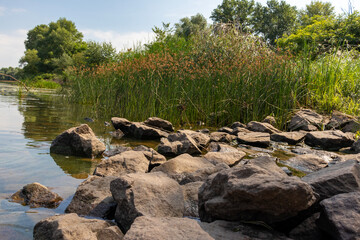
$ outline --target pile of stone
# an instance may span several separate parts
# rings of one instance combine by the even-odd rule
[[[180,130],[176,132],[168,121],[157,118],[151,118],[141,123],[134,123],[122,118],[111,118],[115,129],[120,130],[127,136],[150,139],[161,139],[156,150],[142,146],[134,148],[123,147],[107,152],[107,157],[100,162],[92,176],[80,184],[64,215],[56,216],[42,220],[34,227],[34,239],[332,239],[356,239],[360,234],[360,164],[360,142],[356,140],[354,132],[360,128],[356,118],[335,112],[330,119],[307,109],[296,112],[288,126],[290,132],[282,132],[273,126],[275,119],[268,117],[264,122],[236,123],[212,133],[206,130]],[[290,157],[286,160],[274,157],[279,147],[285,146]],[[292,175],[294,169],[303,173],[302,178]],[[341,150],[341,154],[328,150]]]

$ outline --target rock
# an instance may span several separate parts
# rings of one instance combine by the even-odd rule
[[[340,155],[333,152],[326,151],[322,150],[313,149],[308,147],[297,147],[291,150],[293,153],[301,155],[304,154],[312,154],[322,158],[325,162],[326,161],[330,163],[328,164],[340,161]]]
[[[193,217],[199,218],[198,209],[198,193],[199,189],[203,183],[202,181],[198,181],[196,182],[191,182],[184,185],[181,185],[183,192],[185,204],[184,206],[185,206],[184,216]]]
[[[77,189],[73,198],[68,206],[65,211],[67,213],[76,213],[79,215],[87,215],[102,218],[112,219],[114,215],[116,206],[116,202],[114,200],[110,191],[110,182],[117,178],[113,176],[103,177],[92,176],[80,184]]]
[[[239,150],[227,144],[219,143],[215,142],[211,142],[208,147],[207,150],[210,152],[236,152]]]
[[[168,137],[168,133],[164,131],[151,127],[148,126],[143,123],[133,122],[130,127],[130,132],[131,136],[132,136],[139,139],[143,139],[154,140],[159,139],[163,137]]]
[[[185,173],[191,173],[201,169],[209,167],[213,167],[214,165],[205,159],[201,157],[192,157],[191,155],[187,154],[183,154],[169,160],[165,163],[153,169],[152,172],[158,172],[160,171],[167,174],[170,177],[175,179],[180,182],[184,176]]]
[[[238,165],[234,168],[222,171],[209,177],[199,190],[199,214],[202,221],[209,222],[220,219],[230,221],[263,221],[268,224],[273,224],[290,218],[297,215],[300,212],[310,207],[316,200],[313,190],[310,186],[296,177],[288,177],[285,173],[281,174],[270,172],[254,164],[245,164],[243,165]]]
[[[270,139],[273,141],[278,142],[285,142],[291,145],[294,145],[302,141],[305,137],[306,133],[302,132],[283,132],[281,133],[275,133],[270,135]]]
[[[318,156],[313,154],[303,154],[305,155],[300,155],[281,162],[283,163],[283,164],[301,171],[305,173],[309,173],[320,170],[321,169],[327,167],[329,162]]]
[[[257,226],[255,224],[251,226],[243,224],[239,222],[231,222],[220,220],[218,220],[210,223],[202,222],[198,223],[202,228],[205,231],[215,240],[235,239],[244,240],[266,240],[270,239],[275,240],[288,239],[283,234],[273,231],[269,232],[266,228]]]
[[[326,125],[326,129],[332,130],[336,129],[340,129],[344,127],[347,123],[355,119],[354,117],[349,115],[335,110],[336,111],[333,111],[331,118],[328,124]]]
[[[111,157],[126,151],[130,151],[132,150],[131,147],[122,146],[118,146],[114,149],[112,149],[104,152],[104,155],[108,157]]]
[[[357,153],[360,153],[360,139],[357,140],[357,141],[352,144],[351,149],[353,151]]]
[[[151,148],[149,148],[143,145],[139,145],[132,150],[142,152],[145,156],[150,162],[150,167],[151,169],[156,166],[160,165],[166,162],[166,158],[162,155]]]
[[[179,130],[178,132],[180,133],[184,133],[188,135],[193,139],[194,139],[197,145],[197,147],[202,148],[206,147],[210,141],[210,137],[208,135],[203,133],[190,130]]]
[[[132,123],[128,120],[124,118],[112,117],[111,120],[111,122],[113,126],[116,130],[119,129],[126,135],[130,133],[130,127]]]
[[[326,232],[335,239],[359,239],[360,233],[360,192],[351,192],[337,195],[327,199],[323,200],[320,204],[322,208],[321,214],[318,223],[317,221],[318,225],[322,230]]]
[[[241,127],[237,127],[236,129],[235,127],[231,133],[233,135],[237,136],[239,132],[240,133],[249,133],[253,132],[245,128]]]
[[[159,217],[183,217],[184,209],[184,199],[180,185],[175,181],[169,178],[164,173],[134,173],[121,176],[117,179],[111,182],[110,187],[113,196],[118,205],[117,206],[115,215],[115,219],[122,231],[127,232],[135,219],[140,216]]]
[[[167,138],[163,138],[161,139],[157,149],[159,153],[164,155],[167,156],[175,156],[180,155],[186,153],[195,155],[200,154],[201,154],[201,150],[198,148],[197,144],[193,138],[187,134],[186,133],[178,132],[179,133],[170,134]]]
[[[231,168],[230,167],[224,163],[222,163],[208,167],[202,168],[193,172],[178,174],[177,174],[172,177],[180,183],[180,185],[183,185],[191,182],[204,181],[211,175],[220,171],[227,169]]]
[[[348,160],[348,161],[331,166],[327,168],[322,169],[316,172],[309,174],[302,178],[303,181],[311,185],[315,192],[320,195],[319,200],[326,199],[338,194],[356,191],[360,191],[360,167],[357,161],[353,160]]]
[[[96,219],[88,219],[79,217],[77,214],[73,213],[72,214],[68,214],[50,217],[40,221],[35,225],[33,233],[34,240],[75,240],[81,239],[94,240],[102,239],[105,240],[99,233],[104,233],[103,231],[112,227],[114,227],[115,224],[109,221],[100,220]],[[120,231],[118,231],[111,236],[116,236],[116,238],[107,238],[110,239],[122,239],[123,235]]]
[[[267,116],[262,122],[263,123],[267,123],[273,126],[277,125],[276,124],[276,120],[275,117],[271,116]]]
[[[166,131],[173,132],[174,130],[174,128],[171,122],[162,119],[157,117],[151,117],[144,121],[144,125],[145,124],[149,126],[158,128]]]
[[[210,141],[213,142],[227,142],[229,143],[233,141],[236,137],[225,132],[214,132],[210,134]]]
[[[289,232],[289,237],[293,239],[300,240],[313,240],[326,239],[324,235],[320,229],[317,226],[315,222],[319,217],[321,213],[315,213],[315,214],[311,216],[305,220],[304,221]]]
[[[125,152],[118,154],[107,159],[102,160],[97,166],[94,172],[94,175],[101,176],[119,176],[128,173],[142,172],[144,173],[148,171],[149,165],[149,161],[142,152],[132,151],[125,151]]]
[[[234,122],[230,127],[230,128],[234,129],[238,127],[242,128],[246,128],[246,125],[240,122]]]
[[[196,131],[197,132],[199,132],[203,134],[209,135],[210,134],[210,130],[206,128],[205,129],[201,129]]]
[[[265,148],[270,146],[270,134],[268,133],[253,132],[249,133],[239,133],[236,140],[240,143],[246,144],[248,145],[261,147],[265,147]]]
[[[227,127],[223,127],[219,129],[218,128],[218,132],[222,132],[226,133],[231,134],[231,132],[234,130],[231,128]]]
[[[240,167],[243,165],[248,165],[252,166],[254,165],[258,167],[263,168],[261,169],[271,175],[275,174],[276,175],[280,175],[284,177],[288,176],[287,175],[276,163],[276,158],[267,156],[262,156],[258,157],[250,159],[245,159],[237,166]]]
[[[315,112],[309,109],[303,109],[299,111],[298,111],[292,118],[288,127],[289,131],[303,130],[308,131],[315,131],[319,129],[320,129],[323,124],[323,120],[324,120],[323,116],[322,116]]]
[[[220,163],[224,163],[230,166],[232,166],[234,165],[243,159],[246,155],[246,153],[238,150],[234,152],[208,152],[208,153],[204,155],[204,158],[215,165]]]
[[[118,226],[111,226],[104,229],[101,229],[97,234],[97,239],[100,240],[122,240],[124,236],[124,235],[121,231]]]
[[[125,134],[119,129],[118,129],[113,132],[111,132],[111,136],[116,139],[121,139]]]
[[[192,240],[196,239],[207,240],[213,240],[213,238],[201,228],[196,220],[185,218],[166,217],[160,218],[145,216],[141,216],[136,219],[131,228],[125,235],[124,240],[155,240],[153,239],[162,240],[166,240],[170,239],[175,240]]]
[[[11,199],[15,202],[16,202],[20,203],[24,205],[28,205],[32,208],[44,207],[47,208],[56,208],[60,203],[63,199],[57,194],[52,192],[46,187],[40,184],[41,183],[33,182],[35,183],[28,184],[25,186],[20,190],[11,196]]]
[[[271,134],[276,133],[280,133],[282,132],[271,125],[272,124],[267,123],[263,123],[255,121],[252,121],[247,124],[247,129],[254,132],[262,132]]]
[[[359,131],[360,131],[360,123],[359,121],[351,120],[350,122],[346,123],[344,127],[341,130],[344,132],[350,132],[355,133]]]
[[[81,126],[71,128],[65,131],[56,137],[53,141],[50,147],[50,152],[53,153],[65,155],[72,155],[92,158],[101,155],[106,149],[105,144],[99,141],[96,137],[91,128],[86,124],[79,125]]]
[[[305,143],[310,146],[315,147],[319,147],[323,149],[332,150],[338,150],[345,147],[349,147],[354,143],[354,139],[353,137],[338,130],[328,130],[326,131],[315,131],[307,133],[305,137]]]

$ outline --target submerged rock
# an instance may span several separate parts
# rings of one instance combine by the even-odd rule
[[[46,187],[40,184],[40,183],[35,182],[25,186],[20,190],[11,196],[11,199],[15,202],[16,202],[20,203],[24,205],[28,205],[33,208],[43,207],[48,208],[56,208],[60,203],[63,199],[57,194],[52,192]]]
[[[90,127],[86,124],[79,125],[81,126],[71,128],[65,131],[54,139],[50,147],[50,152],[53,153],[65,155],[71,155],[87,157],[92,158],[101,155],[106,149],[105,144],[98,140]]]

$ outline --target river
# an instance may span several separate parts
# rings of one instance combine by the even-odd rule
[[[94,131],[98,138],[106,144],[108,149],[125,144],[132,146],[144,143],[128,139],[120,140],[113,140],[110,134],[113,130],[111,126],[105,126],[104,121],[109,121],[109,117],[101,117],[95,116],[90,107],[67,103],[63,97],[52,91],[39,91],[28,93],[24,90],[19,91],[17,86],[4,83],[0,83],[0,235],[2,240],[13,240],[32,239],[33,226],[42,219],[55,214],[62,214],[69,203],[78,185],[92,173],[100,159],[88,159],[50,154],[49,148],[53,139],[65,130],[83,123],[87,123]],[[48,187],[53,191],[59,194],[64,200],[57,209],[31,208],[9,201],[9,197],[25,185],[34,182],[38,182]],[[149,146],[154,147],[157,142],[145,142]],[[83,118],[93,118],[94,122],[87,122]]]

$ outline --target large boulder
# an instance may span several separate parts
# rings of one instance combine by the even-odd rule
[[[11,196],[12,201],[20,203],[24,205],[28,205],[33,208],[43,207],[48,208],[56,208],[60,203],[63,199],[57,194],[51,191],[46,187],[40,184],[41,183],[33,182],[35,183],[28,184],[18,191]]]
[[[183,154],[181,155],[169,160],[165,163],[153,169],[152,172],[157,172],[159,171],[165,173],[170,177],[175,179],[179,181],[181,181],[184,176],[184,174],[189,173],[191,173],[201,169],[209,167],[213,167],[214,165],[202,157],[192,157],[191,155],[187,154]]]
[[[145,124],[152,127],[158,128],[165,131],[173,132],[174,130],[174,128],[171,122],[168,121],[157,117],[151,117],[144,121],[144,125]]]
[[[252,226],[239,222],[231,222],[220,220],[209,223],[201,222],[199,224],[203,230],[207,232],[213,239],[218,240],[233,240],[237,239],[242,240],[266,240],[270,239],[275,240],[291,240],[284,235],[275,231],[269,231],[264,227],[256,226],[256,221]]]
[[[275,128],[275,127],[268,123],[264,123],[255,121],[252,121],[247,124],[247,129],[254,132],[265,132],[270,134],[277,133],[281,133],[281,131]]]
[[[158,152],[166,156],[175,156],[180,155],[186,153],[194,155],[197,155],[201,154],[201,151],[198,147],[198,145],[192,137],[185,133],[179,132],[177,133],[171,134],[166,138],[161,138],[160,143],[157,148]]]
[[[353,192],[349,193],[340,194],[324,200],[320,204],[322,209],[318,224],[321,229],[326,232],[334,239],[359,239],[360,235],[360,192]]]
[[[196,239],[207,240],[213,240],[213,238],[200,227],[196,220],[185,218],[165,217],[161,218],[157,217],[141,216],[136,219],[131,228],[125,235],[124,240],[155,240],[153,239],[162,240],[166,240],[170,239],[175,240],[192,240]]]
[[[76,213],[79,215],[87,215],[102,218],[112,219],[115,212],[116,204],[114,200],[110,191],[110,182],[117,178],[113,176],[104,177],[92,176],[80,184],[77,189],[73,198],[68,206],[65,211],[67,213]]]
[[[121,176],[117,179],[111,182],[110,187],[113,196],[118,205],[117,206],[115,215],[115,219],[121,229],[125,232],[129,230],[131,225],[137,217],[141,216],[158,217],[183,217],[184,209],[184,199],[181,187],[176,181],[169,178],[164,173],[135,173]]]
[[[279,167],[276,163],[276,158],[268,156],[260,156],[258,157],[249,159],[245,159],[239,163],[239,166],[244,165],[254,165],[261,168],[264,171],[268,174],[273,175],[271,174],[280,175],[286,177],[287,175],[282,168]]]
[[[299,111],[295,113],[295,114],[292,118],[288,127],[289,131],[303,130],[308,131],[315,131],[322,128],[323,123],[324,119],[323,116],[322,116],[315,112],[309,109],[303,109]]]
[[[297,215],[300,212],[310,207],[316,200],[314,193],[311,186],[296,177],[292,177],[267,170],[254,164],[248,163],[249,164],[239,165],[231,169],[222,171],[209,177],[199,190],[199,213],[201,220],[209,222],[220,219],[231,221],[263,221],[269,224],[273,224],[290,218]]]
[[[302,141],[305,137],[306,133],[302,132],[283,132],[281,133],[277,133],[271,134],[270,138],[272,141],[279,142],[285,142],[291,145],[294,145]]]
[[[168,133],[164,131],[144,124],[145,123],[133,122],[130,127],[130,132],[131,136],[139,139],[143,139],[154,140],[159,139],[163,137],[168,137]]]
[[[349,147],[354,143],[354,136],[350,134],[344,133],[342,131],[338,130],[329,130],[327,131],[315,131],[307,133],[305,137],[305,143],[310,146],[315,147],[319,147],[323,149],[332,150],[338,150],[342,148]]]
[[[198,192],[203,183],[202,181],[198,181],[196,182],[191,182],[184,185],[181,185],[183,192],[185,204],[184,206],[185,206],[184,216],[193,217],[199,217],[198,210]]]
[[[72,214],[68,214],[50,217],[40,221],[36,224],[34,228],[33,233],[34,240],[77,240],[81,239],[94,240],[112,240],[118,239],[120,240],[124,237],[120,230],[116,227],[114,223],[107,221],[95,219],[88,219],[79,217],[77,214],[73,213]]]
[[[319,200],[326,199],[338,194],[351,192],[360,190],[360,168],[359,163],[355,160],[348,160],[348,161],[341,163],[336,164],[327,168],[325,168],[313,173],[311,173],[302,178],[303,181],[311,185],[314,190],[319,196]]]
[[[95,135],[91,128],[86,124],[79,125],[81,126],[71,128],[65,131],[55,138],[52,143],[50,147],[50,152],[53,153],[65,155],[72,155],[93,158],[91,157],[96,157],[102,154],[106,149],[105,144],[98,140]]]
[[[107,159],[102,160],[97,166],[94,172],[94,175],[101,176],[119,176],[128,173],[142,172],[144,173],[148,171],[149,165],[149,161],[142,152],[134,151],[125,151],[125,152],[118,154]]]
[[[111,122],[113,126],[116,130],[119,129],[126,135],[130,133],[130,127],[132,123],[128,120],[124,118],[112,117],[111,120]]]
[[[281,162],[286,165],[301,171],[305,173],[309,173],[320,170],[321,169],[327,167],[329,162],[318,156],[313,154],[303,154],[305,155],[300,155],[296,156],[284,161]]]
[[[257,132],[253,132],[247,133],[241,132],[237,134],[237,139],[236,139],[239,143],[253,146],[260,147],[265,147],[265,148],[270,146],[270,134],[268,133]]]

